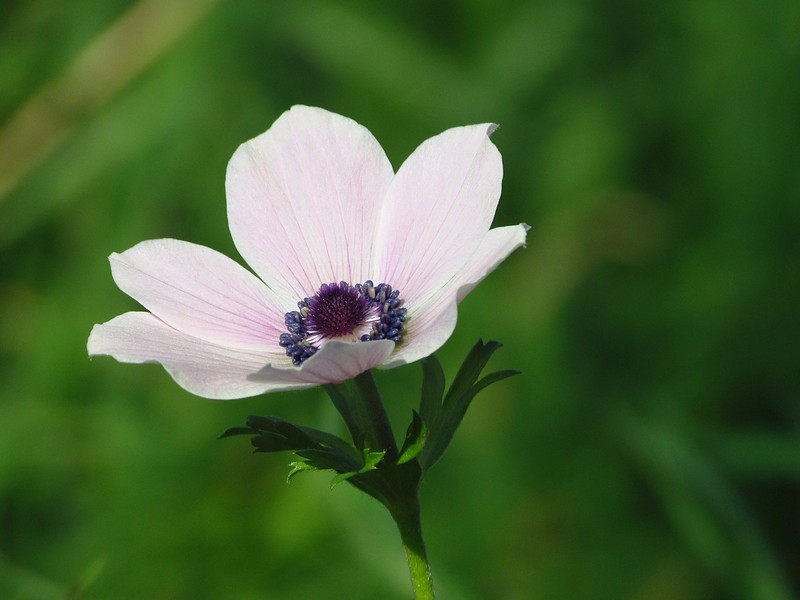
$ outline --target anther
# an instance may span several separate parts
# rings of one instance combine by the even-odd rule
[[[346,282],[323,284],[312,297],[307,297],[297,303],[298,310],[285,313],[285,322],[288,332],[279,335],[279,345],[284,348],[294,364],[299,365],[313,354],[325,343],[332,340],[353,341],[367,341],[387,339],[397,342],[401,341],[407,310],[399,296],[399,292],[386,283],[375,284],[369,279],[362,284],[350,285]]]

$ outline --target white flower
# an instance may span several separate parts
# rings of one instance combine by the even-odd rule
[[[268,131],[239,147],[228,164],[226,183],[229,225],[235,245],[258,277],[231,259],[207,247],[171,239],[145,241],[124,252],[109,257],[116,284],[150,312],[128,312],[93,328],[88,341],[89,355],[109,355],[126,363],[160,362],[181,387],[201,397],[228,399],[347,380],[372,367],[390,368],[415,361],[436,351],[454,331],[458,304],[476,285],[526,239],[526,224],[490,229],[501,189],[502,165],[500,154],[489,139],[493,124],[453,128],[420,144],[395,174],[376,138],[354,121],[318,108],[296,106],[282,115]]]

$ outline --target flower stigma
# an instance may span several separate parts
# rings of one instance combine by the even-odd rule
[[[323,284],[312,297],[307,297],[297,303],[298,310],[285,313],[285,322],[288,332],[280,334],[279,345],[286,349],[286,355],[292,358],[292,364],[298,365],[318,351],[321,346],[332,340],[351,342],[379,340],[387,339],[396,342],[401,342],[407,310],[398,290],[383,282],[376,286],[370,279],[362,283],[350,285],[346,282]]]

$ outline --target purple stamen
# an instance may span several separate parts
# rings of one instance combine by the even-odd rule
[[[297,304],[299,310],[285,313],[285,322],[288,332],[280,335],[279,344],[292,359],[293,364],[298,365],[315,353],[323,344],[330,340],[355,341],[365,341],[387,339],[397,342],[401,341],[407,310],[399,296],[399,291],[384,283],[375,286],[372,281],[368,280],[361,284],[350,285],[346,282],[323,284],[313,296],[305,298]]]

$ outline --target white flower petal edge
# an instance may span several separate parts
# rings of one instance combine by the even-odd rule
[[[413,313],[405,340],[380,368],[392,368],[418,360],[433,353],[444,344],[454,330],[457,318],[457,303],[461,302],[472,290],[479,283],[516,249],[525,244],[526,234],[530,227],[526,224],[501,227],[489,230],[477,249],[458,273]]]
[[[251,375],[249,379],[253,381],[262,381],[280,384],[286,384],[310,382],[314,384],[339,383],[352,379],[361,373],[383,363],[392,352],[395,346],[394,342],[387,340],[354,343],[331,341],[326,344],[313,356],[298,367],[281,367],[274,365],[267,365],[256,374]]]
[[[271,289],[283,295],[289,310],[300,299],[313,293],[321,284],[344,280],[354,283],[374,276],[370,271],[373,261],[375,236],[382,201],[394,175],[392,167],[381,147],[368,130],[350,119],[318,108],[296,106],[281,115],[266,132],[240,146],[229,162],[226,179],[229,224],[235,245],[245,260]]]
[[[216,345],[182,333],[172,328],[149,313],[141,312],[127,312],[104,324],[93,326],[87,345],[90,356],[108,355],[127,363],[160,363],[180,386],[192,394],[211,399],[232,399],[248,397],[272,391],[298,389],[312,386],[314,383],[294,381],[290,382],[258,381],[248,378],[263,368],[270,358],[261,353]]]
[[[430,295],[438,290],[458,272],[482,241],[491,224],[500,195],[503,172],[501,155],[488,136],[497,128],[491,123],[450,129],[423,142],[402,165],[389,188],[381,216],[380,243],[374,278],[388,283],[400,290],[410,310],[419,309]]]
[[[266,286],[250,272],[228,257],[210,248],[178,240],[161,239],[141,242],[123,253],[109,256],[113,277],[119,288],[136,300],[162,321],[185,334],[222,346],[257,351],[272,361],[287,362],[284,351],[275,344],[279,335],[285,330],[284,321],[285,310]]]

